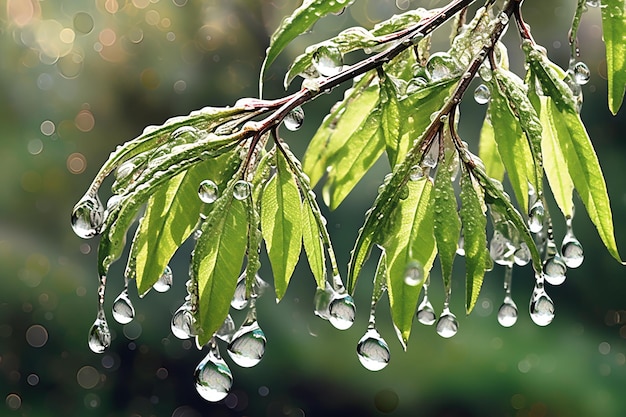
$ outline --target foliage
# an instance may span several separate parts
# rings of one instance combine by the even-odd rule
[[[581,85],[587,81],[589,69],[576,58],[576,31],[586,3],[579,0],[572,28],[572,59],[566,71],[550,61],[523,21],[520,1],[487,1],[483,7],[471,9],[472,0],[455,0],[438,10],[413,9],[369,28],[354,27],[309,48],[293,62],[285,77],[285,86],[302,76],[302,90],[281,99],[241,99],[232,107],[203,109],[146,131],[113,152],[72,214],[73,229],[84,239],[99,235],[100,313],[89,338],[92,350],[103,351],[111,339],[102,307],[108,268],[123,252],[126,234],[143,206],[147,206],[131,244],[125,278],[135,279],[140,294],[172,284],[163,272],[174,253],[192,234],[196,240],[191,262],[187,301],[173,317],[172,330],[179,337],[195,337],[199,346],[210,344],[212,359],[200,365],[196,375],[200,393],[212,401],[228,390],[232,377],[218,354],[215,337],[227,340],[233,361],[249,367],[261,359],[266,340],[256,321],[254,301],[266,284],[256,275],[260,267],[259,254],[264,244],[271,264],[277,301],[284,296],[303,248],[317,286],[316,313],[339,328],[348,328],[354,319],[353,295],[364,264],[375,247],[380,251],[372,305],[388,290],[392,318],[401,343],[406,349],[416,311],[420,322],[434,324],[423,315],[430,272],[438,254],[447,299],[436,329],[444,338],[455,335],[458,325],[449,308],[453,267],[457,255],[465,256],[467,315],[475,307],[485,273],[496,263],[508,266],[532,264],[537,280],[530,306],[531,317],[540,326],[551,322],[555,309],[544,288],[544,281],[557,286],[565,280],[566,267],[575,268],[583,261],[582,247],[571,231],[575,190],[610,254],[620,262],[607,190],[598,159],[579,114],[582,103]],[[391,168],[364,220],[353,249],[344,288],[331,241],[313,189],[323,179],[323,201],[332,209],[336,209],[384,153]],[[607,47],[609,108],[617,114],[626,85],[623,0],[609,0],[602,12],[604,39]],[[342,83],[353,83],[317,129],[301,164],[280,137],[279,128],[298,130],[304,116],[302,105]],[[259,84],[262,93],[264,73],[288,44],[324,16],[349,6],[352,1],[306,1],[273,34],[262,69]],[[458,135],[459,105],[476,76],[481,82],[474,99],[488,105],[476,157]],[[368,369],[381,369],[389,360],[388,344],[377,335],[360,340],[358,354]],[[509,25],[518,28],[527,66],[527,74],[515,75],[508,66],[508,53],[500,38]],[[569,228],[560,250],[556,247],[543,176]],[[430,33],[455,17],[450,50],[430,52]],[[115,171],[114,195],[104,208],[96,194],[104,179]],[[248,318],[236,333],[227,313],[231,307],[249,306]],[[350,66],[343,65],[343,55],[359,50],[368,57]],[[131,319],[134,311],[128,299],[116,315]],[[503,321],[514,323],[518,310],[500,309]],[[502,183],[505,175],[516,202],[512,201]],[[219,389],[208,382],[221,380]],[[421,290],[425,298],[418,308]]]

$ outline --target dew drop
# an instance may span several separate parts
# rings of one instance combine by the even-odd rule
[[[118,296],[115,300],[112,307],[112,313],[113,317],[117,322],[121,324],[125,324],[130,323],[133,319],[135,315],[135,311],[131,301],[129,297],[127,289],[124,289]]]
[[[228,395],[233,383],[233,379],[231,371],[225,361],[221,357],[216,343],[213,339],[209,344],[210,348],[209,352],[205,358],[199,363],[194,372],[195,386],[197,391],[206,401],[216,402],[222,400]]]
[[[438,52],[431,55],[426,64],[426,71],[431,81],[434,82],[449,78],[458,72],[459,68],[457,63],[451,55],[442,52]]]
[[[216,337],[228,343],[233,340],[233,336],[236,330],[234,321],[229,313],[222,325],[215,334],[215,338]]]
[[[404,277],[404,284],[411,286],[417,286],[423,282],[424,276],[424,271],[422,266],[419,262],[415,261],[410,261],[405,270]]]
[[[509,327],[513,326],[516,322],[518,317],[518,310],[516,305],[512,299],[508,296],[506,296],[503,303],[500,307],[497,314],[497,318],[500,325],[504,327]]]
[[[319,317],[327,321],[330,317],[330,312],[329,310],[330,304],[336,296],[336,293],[328,282],[325,282],[325,289],[317,288],[314,298],[314,313]]]
[[[111,345],[111,333],[103,310],[100,310],[95,321],[92,326],[89,332],[88,343],[90,349],[95,353],[102,353]]]
[[[355,319],[356,311],[356,307],[353,299],[349,294],[345,293],[336,296],[331,302],[329,306],[329,321],[334,327],[340,330],[345,330],[351,327]]]
[[[553,302],[546,292],[543,286],[543,276],[539,275],[530,301],[529,309],[531,317],[534,323],[540,326],[545,326],[551,323],[554,318],[554,306]]]
[[[71,217],[71,223],[74,233],[78,236],[84,239],[88,239],[93,237],[98,234],[101,227],[104,221],[104,207],[97,195],[85,194],[74,207]]]
[[[578,61],[572,67],[573,74],[574,80],[578,85],[583,85],[587,84],[590,79],[591,72],[587,65],[583,62]]]
[[[491,98],[491,94],[489,89],[485,84],[481,84],[475,89],[474,94],[474,98],[477,103],[481,105],[487,104]]]
[[[438,320],[436,326],[436,330],[438,334],[442,337],[446,338],[450,338],[454,336],[458,331],[458,322],[455,315],[446,307],[442,313],[442,314]]]
[[[216,201],[218,197],[218,187],[216,183],[211,180],[204,180],[199,184],[198,194],[201,201],[208,204],[212,203]]]
[[[544,206],[541,200],[537,200],[533,205],[529,211],[529,215],[528,222],[529,230],[533,233],[538,233],[543,230],[545,215],[545,211]]]
[[[327,77],[331,77],[340,73],[343,67],[343,56],[341,52],[337,47],[324,45],[318,48],[313,55],[312,62],[315,68],[320,75]]]
[[[171,269],[168,264],[164,270],[162,274],[159,278],[153,285],[154,290],[161,293],[167,292],[171,288],[173,281],[173,274]]]
[[[228,352],[232,360],[238,365],[242,367],[252,367],[258,364],[261,360],[264,354],[267,341],[263,331],[259,326],[255,318],[250,321],[247,319],[233,336],[231,341],[228,346]]]
[[[437,164],[439,157],[439,139],[437,138],[432,141],[429,150],[425,154],[422,161],[422,165],[426,167],[434,168]]]
[[[421,324],[430,326],[434,324],[437,319],[436,314],[433,307],[428,298],[427,295],[425,295],[417,310],[417,319]]]
[[[251,185],[248,181],[240,180],[235,183],[233,190],[233,194],[234,198],[241,201],[246,199],[250,196]]]
[[[370,327],[359,341],[356,347],[358,359],[365,368],[371,371],[380,371],[388,365],[390,358],[390,351],[388,346],[384,339],[380,335],[376,329]]]
[[[171,330],[174,336],[182,340],[188,339],[192,337],[196,334],[196,322],[192,311],[192,307],[190,301],[187,301],[180,306],[172,316],[171,325]]]
[[[304,119],[304,110],[299,105],[289,112],[285,117],[283,121],[284,125],[288,130],[293,131],[297,131],[302,126]]]
[[[418,165],[414,165],[410,170],[409,175],[409,179],[412,181],[417,181],[424,177],[424,172],[422,168]]]
[[[171,140],[174,144],[178,144],[193,143],[199,140],[201,136],[201,132],[196,128],[192,126],[183,126],[178,128],[172,132],[171,136]]]

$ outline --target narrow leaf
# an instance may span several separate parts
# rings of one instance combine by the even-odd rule
[[[380,104],[382,107],[382,121],[383,135],[385,140],[387,155],[392,168],[397,162],[397,153],[400,136],[400,129],[401,119],[399,106],[398,95],[395,87],[388,76],[383,76],[380,94]]]
[[[282,152],[276,152],[276,173],[267,183],[261,197],[261,224],[263,236],[265,240],[274,278],[274,282],[277,299],[280,300],[284,295],[299,257],[302,245],[302,210],[299,190],[295,179]]]
[[[485,166],[486,173],[491,177],[501,182],[503,181],[505,169],[500,156],[495,139],[495,132],[489,115],[487,114],[483,122],[480,134],[479,145],[479,156]]]
[[[326,279],[326,271],[324,249],[322,237],[320,235],[316,219],[311,206],[307,200],[302,205],[302,234],[305,251],[310,268],[316,280],[318,288],[324,288],[324,283]]]
[[[608,104],[611,112],[616,115],[622,105],[626,83],[626,44],[624,41],[624,33],[626,33],[626,25],[625,4],[625,0],[602,0],[602,6],[601,10],[602,16],[603,37],[606,49],[608,88]]]
[[[273,34],[270,40],[270,45],[267,49],[265,58],[262,65],[259,81],[260,98],[262,96],[263,84],[263,80],[267,69],[287,45],[294,39],[308,30],[321,18],[331,13],[335,13],[350,5],[355,0],[338,0],[334,1],[320,0],[304,0],[303,4],[298,8],[289,16],[284,19],[279,27]]]

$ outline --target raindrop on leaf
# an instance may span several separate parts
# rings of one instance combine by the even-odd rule
[[[218,187],[214,181],[210,180],[203,180],[200,184],[198,191],[199,198],[202,202],[210,204],[216,201],[218,197]]]
[[[587,65],[583,62],[578,61],[572,67],[573,74],[574,80],[578,85],[583,85],[587,84],[590,79],[591,72]]]
[[[415,261],[410,261],[405,270],[404,277],[404,284],[411,286],[416,286],[422,283],[424,278],[424,271],[422,266],[419,262]]]
[[[283,121],[284,125],[288,130],[292,131],[296,131],[302,126],[304,119],[304,110],[299,106],[289,112],[285,117]]]
[[[474,94],[474,98],[477,103],[483,105],[488,103],[491,97],[491,93],[489,89],[486,85],[482,84],[481,84],[475,89]]]
[[[426,64],[426,71],[431,81],[434,82],[449,78],[451,77],[459,71],[458,65],[455,59],[449,54],[441,52],[436,52],[431,55]]]
[[[246,199],[250,196],[251,185],[248,181],[240,180],[236,182],[234,186],[233,193],[234,198],[241,201]]]
[[[340,50],[334,46],[326,46],[326,45],[318,48],[313,55],[312,62],[318,73],[326,77],[330,77],[340,73],[343,67],[343,56]]]
[[[543,204],[541,200],[537,200],[533,205],[529,211],[528,225],[529,229],[532,233],[538,233],[543,230],[545,215],[545,209]]]
[[[166,292],[171,288],[173,281],[173,274],[171,269],[168,264],[165,268],[163,272],[157,281],[153,285],[154,290],[161,293]]]
[[[88,239],[93,237],[98,234],[104,220],[104,207],[97,195],[86,194],[75,206],[72,212],[71,219],[71,223],[74,233],[78,236],[84,239]]]

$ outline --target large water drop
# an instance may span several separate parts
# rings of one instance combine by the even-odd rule
[[[490,241],[490,255],[494,262],[500,265],[508,266],[514,264],[514,254],[516,249],[514,245],[499,231],[495,230],[492,237]]]
[[[343,56],[341,52],[337,47],[324,45],[318,48],[313,55],[312,60],[314,67],[321,76],[330,77],[340,73],[343,67]]]
[[[532,257],[530,250],[528,246],[525,242],[521,242],[519,246],[514,253],[514,261],[516,265],[521,266],[525,266],[531,261]]]
[[[118,323],[122,324],[126,324],[132,321],[135,315],[135,311],[131,301],[129,297],[127,289],[124,289],[118,296],[115,300],[112,307],[112,314],[114,318]]]
[[[358,359],[365,368],[371,371],[378,371],[386,367],[390,359],[390,351],[388,346],[384,339],[380,335],[376,329],[370,327],[359,341],[356,347]]]
[[[582,245],[578,239],[574,235],[572,227],[572,218],[567,218],[567,231],[562,243],[561,248],[562,257],[568,268],[578,268],[582,263],[584,259],[584,253]]]
[[[246,199],[249,197],[251,190],[251,185],[248,181],[240,180],[235,183],[233,190],[233,194],[234,198],[241,201]]]
[[[539,275],[530,301],[529,309],[531,317],[534,323],[540,326],[545,326],[551,323],[554,318],[554,306],[553,302],[546,292],[543,286],[543,277]]]
[[[442,337],[446,338],[450,338],[454,336],[458,331],[458,322],[455,315],[447,308],[444,308],[444,310],[438,321],[437,320],[436,329],[437,333]]]
[[[541,200],[537,200],[533,205],[529,211],[528,225],[529,229],[532,233],[538,233],[543,230],[545,215],[545,209],[543,204]]]
[[[78,236],[84,239],[88,239],[93,237],[98,234],[103,223],[104,219],[104,213],[105,209],[97,195],[92,195],[86,194],[74,207],[71,217],[71,223],[74,233]]]
[[[89,348],[95,353],[102,353],[111,345],[111,333],[105,316],[104,311],[100,310],[95,321],[92,326],[89,332],[88,341]]]
[[[325,282],[325,289],[317,288],[314,298],[314,314],[327,321],[330,317],[330,313],[329,310],[330,304],[336,296],[336,292],[334,290],[328,282]]]
[[[509,327],[513,326],[516,322],[518,317],[518,310],[516,305],[512,299],[508,296],[506,296],[503,303],[500,307],[497,314],[497,318],[499,323],[504,327]]]
[[[191,302],[187,301],[180,306],[172,317],[171,324],[171,330],[175,337],[183,340],[190,338],[196,334],[196,322],[192,310]]]
[[[424,279],[424,271],[422,266],[419,262],[415,261],[410,261],[405,269],[404,278],[404,284],[411,286],[416,286],[422,283]]]
[[[216,201],[218,197],[218,187],[216,183],[211,180],[204,180],[199,184],[198,194],[201,201],[208,204],[212,203]]]
[[[353,299],[349,294],[343,293],[345,294],[340,294],[332,300],[329,306],[329,321],[334,327],[340,330],[345,330],[351,327],[355,319],[356,311],[356,307]]]
[[[449,78],[459,71],[458,63],[452,56],[446,53],[438,52],[431,55],[426,64],[426,71],[431,81],[434,82]]]
[[[304,111],[299,105],[289,112],[284,118],[283,123],[286,128],[291,131],[297,131],[302,126],[304,119]]]
[[[422,301],[419,306],[416,314],[418,321],[422,324],[430,326],[436,322],[437,318],[434,309],[427,296],[425,295]]]
[[[439,158],[439,139],[437,138],[432,141],[432,142],[428,150],[424,155],[422,161],[422,165],[426,167],[433,168],[436,166]]]
[[[549,284],[554,285],[561,285],[565,281],[567,268],[565,263],[560,255],[557,253],[552,256],[547,257],[543,264],[543,270],[545,279]]]
[[[232,340],[234,335],[236,331],[235,324],[230,314],[228,314],[222,325],[215,334],[215,338],[216,337],[228,343]]]
[[[173,273],[168,264],[159,278],[153,285],[154,290],[161,293],[166,292],[170,289],[173,283]]]
[[[491,93],[488,87],[484,84],[481,84],[475,89],[474,94],[474,98],[477,103],[483,105],[488,103],[491,97]]]
[[[237,310],[241,310],[245,308],[249,303],[249,299],[246,295],[246,274],[245,272],[240,275],[238,279],[236,288],[233,297],[231,301],[231,307]],[[264,290],[268,285],[257,273],[255,276],[255,280],[252,285],[252,289],[251,291],[250,298],[255,298],[261,295]]]
[[[197,366],[194,373],[195,384],[197,392],[207,401],[216,402],[221,400],[227,396],[232,386],[233,382],[232,374],[227,364],[221,357],[216,343],[213,339],[210,343],[210,350],[208,354]]]
[[[578,85],[582,85],[587,84],[590,79],[591,72],[588,66],[583,62],[578,61],[572,67],[573,74],[574,80]]]
[[[256,319],[248,320],[248,317],[246,320],[233,336],[231,341],[228,346],[228,352],[233,361],[241,367],[252,367],[258,364],[261,360],[265,352],[267,340]]]

